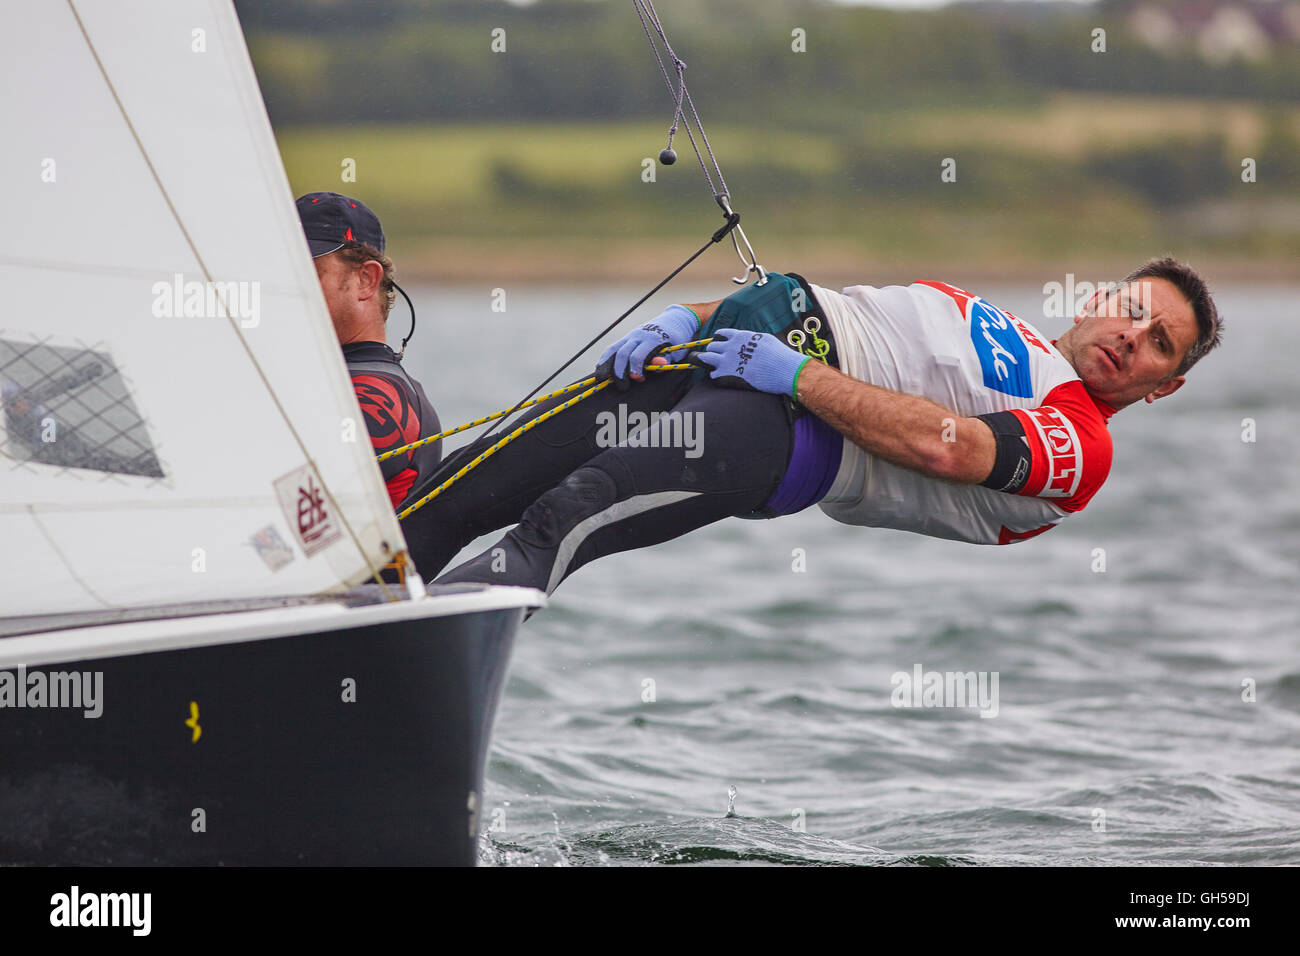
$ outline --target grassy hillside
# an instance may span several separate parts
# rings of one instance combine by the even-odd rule
[[[1214,261],[1225,270],[1296,276],[1300,259],[1300,106],[1222,100],[1057,93],[1032,104],[961,108],[952,106],[846,115],[839,127],[820,122],[796,126],[755,115],[740,123],[708,123],[710,138],[750,237],[771,268],[791,258],[918,268],[932,262],[1013,275],[1071,261],[1122,264],[1158,251]],[[281,129],[280,147],[295,192],[328,189],[358,194],[380,213],[404,272],[440,276],[561,274],[567,276],[652,274],[676,253],[701,242],[721,219],[683,133],[676,143],[681,160],[671,168],[655,166],[656,182],[643,182],[643,159],[657,156],[667,136],[664,123],[501,123],[311,126]],[[956,182],[940,181],[943,159],[956,159]],[[1258,182],[1242,183],[1242,160],[1253,158]],[[340,178],[347,159],[355,161],[356,182]]]

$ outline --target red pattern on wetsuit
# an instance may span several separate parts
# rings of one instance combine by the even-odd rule
[[[420,436],[419,408],[409,400],[404,389],[395,381],[386,377],[369,373],[352,375],[354,390],[367,424],[373,448],[379,453],[417,441]],[[408,451],[405,455],[392,458],[380,463],[392,505],[395,509],[408,493],[418,474],[412,463],[415,451]]]

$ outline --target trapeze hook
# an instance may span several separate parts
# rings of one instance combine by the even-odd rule
[[[755,254],[741,227],[738,224],[732,234],[733,244],[740,259],[745,268],[745,272],[739,277],[732,277],[732,281],[739,285],[745,284],[748,280],[750,273],[757,273],[758,277],[756,284],[761,286],[767,282],[767,274],[765,269],[757,263]],[[749,256],[748,260],[741,250],[740,245],[742,239]],[[736,233],[739,233],[739,239],[737,239]]]
[[[740,285],[746,284],[751,273],[757,273],[758,277],[756,285],[764,285],[767,281],[767,271],[757,262],[756,255],[742,227],[737,223],[731,231],[731,236],[735,250],[745,270],[740,277],[732,277],[733,283]],[[734,214],[730,206],[729,199],[725,193],[716,197],[717,202],[722,209],[725,216],[729,218]],[[744,243],[745,251],[740,248],[742,239]],[[748,252],[747,259],[744,251]]]

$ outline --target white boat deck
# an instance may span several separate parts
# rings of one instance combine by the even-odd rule
[[[251,641],[361,627],[406,620],[429,619],[499,610],[544,608],[547,597],[537,589],[489,585],[479,590],[429,595],[422,598],[349,607],[341,601],[326,601],[298,606],[172,616],[146,620],[71,627],[0,638],[0,669],[43,666],[58,663]]]

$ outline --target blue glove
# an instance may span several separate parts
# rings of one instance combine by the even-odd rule
[[[798,375],[810,358],[795,351],[770,334],[722,328],[714,333],[712,341],[703,352],[693,353],[693,358],[713,368],[709,376],[719,385],[744,388],[771,394],[786,395],[794,398]]]
[[[601,357],[595,375],[601,379],[613,376],[622,387],[626,388],[626,375],[643,375],[644,364],[654,351],[665,346],[683,344],[692,340],[698,332],[700,323],[695,313],[683,305],[672,305],[653,321],[641,326],[607,348]]]

